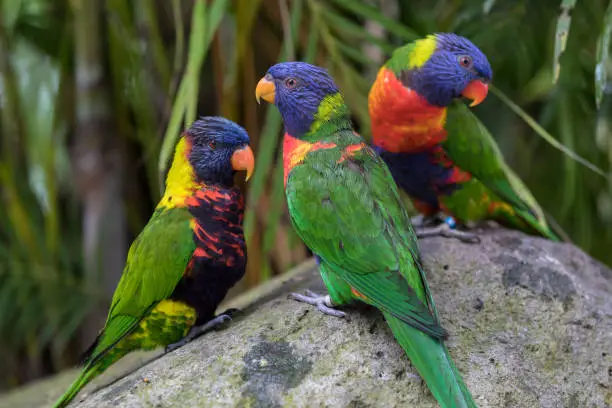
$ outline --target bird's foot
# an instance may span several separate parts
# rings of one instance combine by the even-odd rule
[[[329,295],[320,295],[309,290],[305,290],[305,294],[294,293],[290,293],[289,297],[295,300],[302,302],[307,303],[311,305],[316,306],[319,311],[325,314],[337,317],[345,317],[346,313],[342,311],[335,309],[332,301]]]
[[[219,329],[228,322],[232,320],[232,316],[240,311],[237,309],[228,309],[205,323],[191,328],[185,337],[178,341],[167,346],[166,345],[165,352],[167,353],[183,346],[198,337],[210,331]]]
[[[421,238],[435,236],[441,236],[449,238],[455,238],[465,243],[476,244],[480,243],[480,239],[476,234],[455,229],[456,227],[456,221],[451,217],[447,217],[444,222],[434,227],[428,227],[416,228],[415,232],[418,238]]]

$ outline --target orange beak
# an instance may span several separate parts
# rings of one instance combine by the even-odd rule
[[[482,102],[486,97],[488,93],[488,84],[480,80],[473,80],[468,84],[464,90],[461,95],[473,101],[470,105],[470,107],[476,106]]]
[[[256,100],[259,105],[261,98],[270,103],[274,105],[275,99],[275,83],[263,77],[258,83],[256,88],[255,93]]]
[[[249,180],[253,172],[255,163],[254,154],[251,148],[248,145],[236,151],[235,150],[231,157],[231,165],[234,170],[239,171],[246,170],[246,181]]]

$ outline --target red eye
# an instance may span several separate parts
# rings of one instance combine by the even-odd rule
[[[458,57],[458,60],[461,66],[467,69],[469,69],[471,68],[473,64],[472,59],[470,56],[465,55]]]
[[[210,141],[208,144],[209,148],[213,150],[216,148],[216,142],[214,141]]]
[[[288,89],[292,89],[296,87],[297,85],[297,80],[293,78],[289,77],[290,78],[285,79],[284,83],[285,85]]]

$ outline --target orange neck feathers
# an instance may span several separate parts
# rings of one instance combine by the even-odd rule
[[[444,141],[446,137],[444,126],[446,118],[446,108],[431,105],[422,97],[415,92],[404,86],[388,68],[382,67],[379,72],[369,94],[369,111],[371,120],[373,143],[384,150],[395,153],[405,152],[409,153],[427,150]]]
[[[320,141],[312,143],[292,136],[285,132],[283,143],[283,157],[284,179],[284,185],[286,186],[289,173],[297,165],[301,164],[307,154],[311,151],[320,149],[337,147],[335,143],[323,142]]]

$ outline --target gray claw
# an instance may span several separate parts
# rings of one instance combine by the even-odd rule
[[[415,230],[417,237],[420,238],[435,236],[441,236],[449,238],[454,238],[458,239],[463,242],[468,243],[475,244],[480,243],[480,238],[475,234],[459,230],[453,229],[446,223],[443,223],[437,226],[429,228],[420,228]]]
[[[326,297],[330,297],[327,295],[321,295],[309,289],[305,289],[304,293],[305,291],[306,296],[313,298]],[[330,305],[331,307],[331,298],[329,303]]]
[[[290,293],[290,297],[295,300],[302,302],[307,303],[311,305],[316,306],[319,311],[325,314],[337,317],[345,317],[346,313],[342,311],[335,309],[333,304],[329,295],[320,295],[313,292],[307,289],[304,294],[294,293]]]

